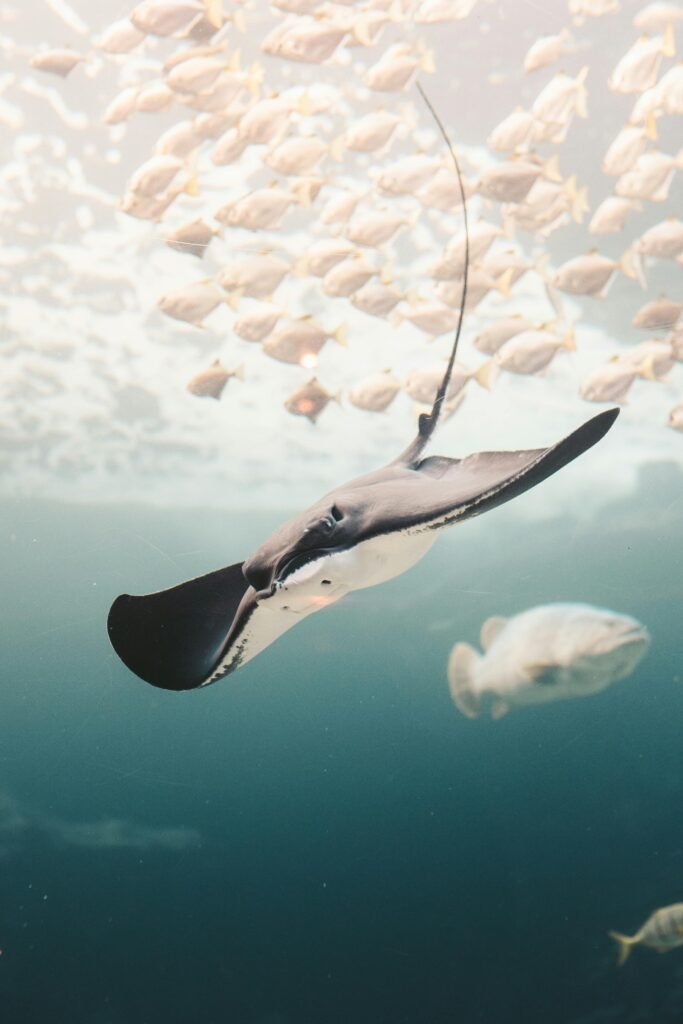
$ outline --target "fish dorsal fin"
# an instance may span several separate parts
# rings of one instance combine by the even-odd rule
[[[480,633],[480,644],[484,651],[487,651],[508,622],[507,618],[500,616],[492,616],[483,623]]]

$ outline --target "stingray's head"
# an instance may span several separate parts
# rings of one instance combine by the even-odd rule
[[[267,539],[243,565],[243,572],[246,579],[256,592],[256,599],[260,601],[266,600],[284,586],[293,586],[308,575],[304,569],[349,546],[352,541],[352,524],[354,517],[340,502],[323,500],[301,516],[286,523]]]

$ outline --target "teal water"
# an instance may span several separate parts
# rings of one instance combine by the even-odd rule
[[[104,624],[110,602],[120,591],[147,592],[242,558],[283,518],[263,509],[253,515],[118,506],[6,503],[0,512],[2,697],[0,744],[0,993],[2,1021],[60,1024],[451,1024],[592,1024],[679,1023],[683,1017],[683,950],[662,957],[639,948],[619,971],[608,929],[634,931],[654,908],[683,899],[683,668],[680,661],[683,587],[683,477],[674,467],[649,466],[634,494],[587,517],[532,521],[534,494],[450,531],[411,573],[306,620],[234,676],[204,691],[180,695],[152,689],[126,671],[109,648]],[[451,705],[444,670],[455,640],[475,642],[483,619],[554,600],[587,601],[638,617],[652,632],[652,648],[633,676],[598,696],[515,713],[500,722],[466,720]]]

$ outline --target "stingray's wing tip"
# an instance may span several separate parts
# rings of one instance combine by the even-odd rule
[[[149,623],[144,612],[145,597],[122,594],[117,597],[111,606],[107,620],[107,632],[114,651],[129,670],[146,682],[156,687],[172,690],[194,689],[197,684],[182,685],[178,680],[170,680],[166,673],[156,669],[157,662],[153,653],[154,649],[159,643],[158,637],[152,636],[149,630]]]
[[[129,670],[151,685],[168,690],[180,691],[197,689],[207,684],[214,676],[228,652],[230,632],[242,599],[249,587],[242,573],[242,562],[232,565],[178,585],[167,590],[140,596],[121,595],[113,602],[108,615],[107,628],[110,641],[116,653]]]
[[[621,411],[618,406],[601,412],[584,423],[582,428],[578,429],[588,432],[590,436],[589,446],[591,446],[603,438],[611,428]]]

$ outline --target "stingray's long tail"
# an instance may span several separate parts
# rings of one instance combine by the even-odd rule
[[[420,415],[418,423],[418,434],[407,450],[396,460],[411,463],[418,458],[431,437],[437,425],[450,382],[462,328],[467,296],[469,264],[469,231],[465,191],[460,167],[454,150],[443,124],[419,82],[415,85],[435,121],[450,153],[457,175],[461,198],[463,213],[465,240],[465,253],[462,294],[457,327],[448,363],[430,412]]]

